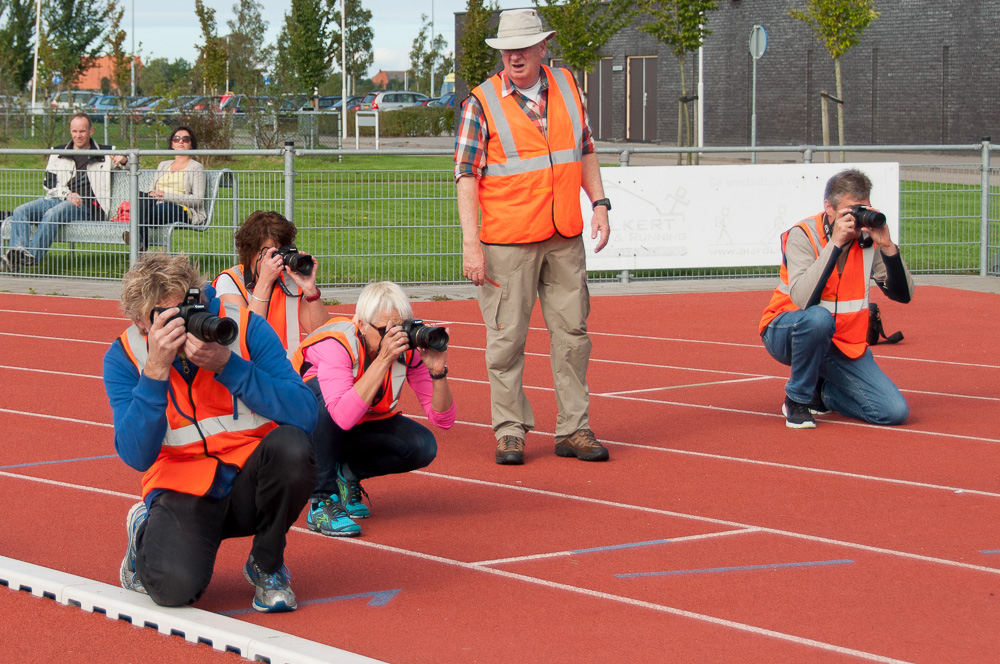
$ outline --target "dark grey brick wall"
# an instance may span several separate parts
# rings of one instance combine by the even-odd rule
[[[866,31],[861,42],[841,58],[845,107],[845,137],[848,144],[932,144],[977,142],[984,136],[1000,137],[1000,0],[882,0],[876,4],[881,15]],[[711,14],[707,25],[712,31],[704,47],[705,145],[749,145],[751,130],[752,60],[748,52],[748,37],[754,24],[764,25],[768,35],[767,52],[757,64],[757,145],[818,144],[822,142],[820,92],[836,93],[833,61],[805,24],[788,16],[788,8],[805,4],[791,0],[720,0],[719,9]],[[681,93],[679,66],[671,50],[631,27],[616,35],[602,51],[619,70],[613,73],[613,140],[626,139],[626,87],[627,61],[630,56],[657,55],[657,143],[675,144],[677,133],[677,101]],[[697,56],[692,54],[685,68],[690,95],[697,81]],[[831,142],[836,143],[836,112],[831,103],[830,122]],[[456,14],[456,34],[460,30],[463,14]],[[469,89],[458,81],[460,97]]]

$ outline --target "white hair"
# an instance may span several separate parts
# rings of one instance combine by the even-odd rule
[[[359,295],[355,311],[355,319],[359,322],[371,325],[382,312],[397,312],[403,319],[412,318],[412,308],[408,298],[400,286],[389,280],[368,284]]]

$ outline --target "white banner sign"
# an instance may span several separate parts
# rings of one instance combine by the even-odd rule
[[[872,180],[871,205],[885,213],[893,240],[898,242],[899,201],[899,163],[823,164],[685,166],[605,168],[601,171],[606,195],[612,202],[610,243],[598,254],[592,253],[596,242],[590,238],[591,207],[585,195],[580,196],[584,214],[584,238],[587,249],[587,270],[603,270],[738,267],[778,265],[781,259],[780,235],[796,223],[822,211],[826,180],[845,168],[858,168]]]

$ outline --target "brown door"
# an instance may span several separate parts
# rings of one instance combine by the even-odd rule
[[[657,99],[656,86],[657,56],[635,56],[627,58],[627,119],[626,140],[648,142],[657,140]]]
[[[612,58],[602,58],[595,63],[594,71],[586,74],[585,83],[587,110],[593,136],[597,140],[612,140],[613,135],[612,126],[612,111],[613,107],[612,94]]]

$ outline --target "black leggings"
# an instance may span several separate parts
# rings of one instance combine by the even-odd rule
[[[147,248],[149,231],[150,227],[169,225],[175,223],[189,222],[190,218],[184,207],[175,203],[159,200],[142,191],[139,196],[137,216],[139,227],[139,247],[142,252]]]
[[[308,434],[294,426],[279,426],[264,437],[236,477],[229,495],[220,499],[192,495],[170,490],[157,495],[150,506],[148,519],[138,532],[136,567],[140,579],[153,601],[162,606],[183,606],[197,601],[210,582],[217,553],[223,539],[254,536],[251,552],[264,572],[275,572],[282,566],[287,532],[294,523],[308,500],[316,481],[316,463]]]

